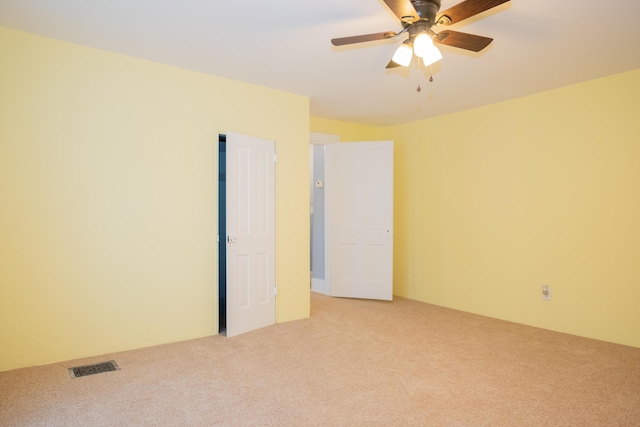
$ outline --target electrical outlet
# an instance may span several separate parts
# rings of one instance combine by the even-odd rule
[[[547,300],[551,300],[551,290],[549,286],[547,285],[542,285],[542,299]]]

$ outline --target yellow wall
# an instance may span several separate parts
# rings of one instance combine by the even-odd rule
[[[477,109],[386,129],[380,136],[396,140],[396,202],[395,294],[440,305],[563,332],[640,347],[640,112],[640,70]],[[551,286],[552,301],[541,300],[541,285]]]
[[[316,117],[310,117],[310,128],[311,132],[314,132],[339,135],[342,142],[359,141],[371,141],[377,139],[377,133],[378,129],[374,127],[347,122]]]
[[[217,133],[231,131],[275,140],[277,153],[277,320],[281,322],[309,316],[308,162],[309,98],[210,76],[44,38],[0,27],[0,371],[217,334]]]
[[[370,130],[376,139],[395,140],[395,200],[394,295],[571,334],[640,347],[640,119],[640,70],[626,73],[499,104],[399,126]],[[541,300],[541,285],[551,286],[552,301]],[[326,131],[340,134],[340,129],[330,128]],[[314,131],[324,132],[321,123]]]

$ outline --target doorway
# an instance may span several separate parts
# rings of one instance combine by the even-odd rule
[[[339,142],[339,136],[329,134],[311,133],[310,138],[310,242],[311,290],[317,292],[325,294],[330,294],[328,283],[325,279],[325,191],[324,187],[325,175],[324,156],[325,158],[325,146],[328,144]]]
[[[310,140],[310,184],[311,290],[333,296],[373,299],[391,300],[393,289],[392,276],[393,254],[393,141],[379,141],[340,143],[336,135],[312,134]]]

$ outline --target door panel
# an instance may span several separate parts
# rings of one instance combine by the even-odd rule
[[[275,322],[275,142],[231,133],[226,135],[227,147],[227,314],[227,337],[233,336],[276,323]]]
[[[325,150],[325,189],[327,228],[326,255],[326,274],[332,296],[391,300],[393,292],[392,278],[393,246],[393,141],[376,142],[342,143],[326,145]]]

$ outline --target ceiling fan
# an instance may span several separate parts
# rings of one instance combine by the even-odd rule
[[[480,52],[492,42],[491,38],[446,29],[436,33],[433,28],[454,24],[505,3],[511,0],[465,0],[446,10],[439,12],[442,0],[383,0],[392,12],[400,19],[403,29],[398,32],[391,31],[332,39],[331,43],[336,46],[393,38],[405,33],[409,36],[397,49],[386,68],[393,68],[399,66],[409,66],[413,54],[423,59],[425,66],[430,65],[443,58],[434,43],[451,46],[475,52]]]

